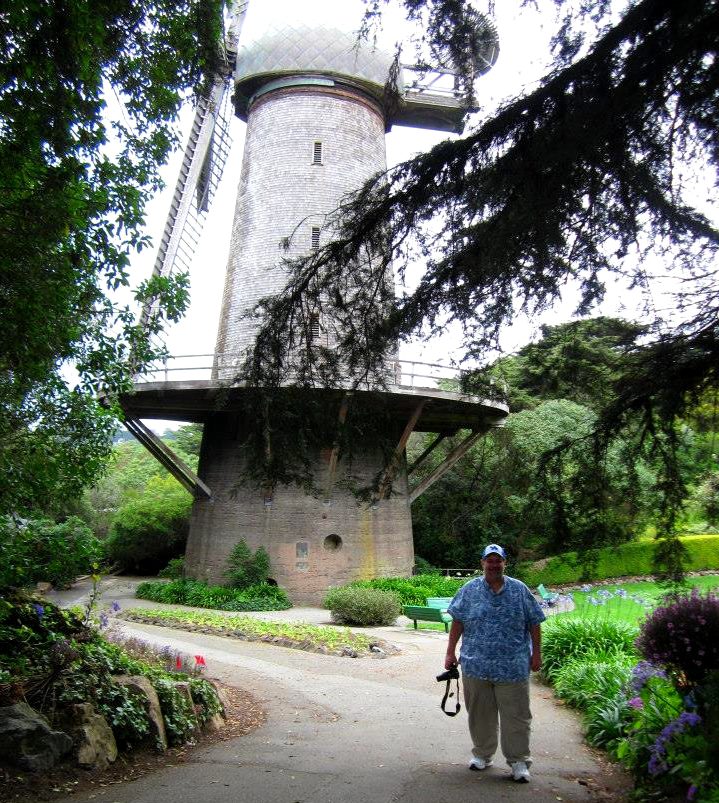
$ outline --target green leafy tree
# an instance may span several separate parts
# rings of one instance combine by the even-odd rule
[[[515,355],[498,360],[485,372],[477,375],[506,383],[510,412],[518,411],[550,399],[569,399],[599,412],[613,397],[613,385],[623,371],[623,361],[630,350],[636,348],[639,339],[646,334],[646,328],[623,320],[605,317],[596,317],[553,326],[542,326],[540,339],[521,348]]]
[[[86,490],[76,513],[86,520],[98,537],[105,538],[109,532],[112,522],[118,511],[125,503],[142,496],[149,482],[154,478],[170,476],[165,468],[138,442],[133,440],[119,442],[113,447],[106,473],[94,486]],[[179,439],[167,442],[171,447],[191,468],[195,469],[197,465],[197,457],[183,448],[183,441]],[[184,427],[177,431],[182,432]]]
[[[79,575],[92,572],[93,564],[101,558],[101,545],[87,525],[74,516],[59,524],[47,519],[23,520],[4,517],[0,519],[0,591],[28,586],[40,581],[49,582],[58,587],[63,587],[72,583]]]
[[[0,511],[25,512],[52,507],[52,501],[73,496],[100,475],[115,425],[93,399],[98,390],[110,401],[156,352],[149,342],[167,320],[176,320],[186,306],[186,277],[150,280],[135,290],[136,301],[157,296],[160,310],[145,330],[114,292],[129,285],[127,270],[131,254],[149,244],[143,232],[145,202],[160,186],[158,170],[176,142],[175,122],[181,103],[204,82],[218,62],[222,0],[154,0],[150,3],[113,0],[99,4],[75,0],[9,1],[0,15],[0,220],[0,327],[4,335],[0,347]],[[75,388],[60,369],[70,362],[78,374]]]
[[[122,569],[142,574],[155,574],[167,565],[169,560],[183,554],[187,537],[192,498],[174,478],[168,476],[151,478],[141,495],[123,504],[114,517],[109,536],[103,545],[108,560]]]

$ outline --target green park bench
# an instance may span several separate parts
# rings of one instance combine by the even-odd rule
[[[448,626],[452,621],[452,617],[443,611],[439,607],[421,606],[403,606],[403,614],[414,621],[414,629],[417,629],[417,621],[439,622],[444,624],[445,632],[448,632]]]
[[[431,597],[426,599],[426,605],[429,607],[438,608],[441,610],[446,611],[453,598],[451,597]]]
[[[542,600],[550,606],[554,604],[559,600],[560,596],[558,593],[547,590],[543,584],[540,584],[537,588],[537,592],[538,592]]]

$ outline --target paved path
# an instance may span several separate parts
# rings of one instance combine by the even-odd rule
[[[186,803],[419,803],[466,803],[480,801],[571,801],[626,800],[626,779],[591,753],[582,742],[580,725],[574,713],[556,704],[550,690],[535,682],[533,689],[534,732],[532,782],[522,786],[511,781],[500,756],[495,767],[481,773],[468,771],[469,743],[464,712],[455,718],[446,717],[439,708],[441,687],[433,678],[441,670],[446,638],[440,631],[411,631],[399,626],[372,630],[402,648],[402,655],[384,659],[355,659],[320,655],[258,643],[252,643],[125,622],[124,630],[161,645],[168,644],[190,654],[203,653],[211,676],[252,691],[268,710],[268,722],[247,736],[193,752],[187,762],[130,782],[63,799],[69,803]],[[122,606],[131,606],[131,580],[110,580],[102,601],[119,600]],[[293,609],[264,617],[326,622],[328,612],[317,609]],[[81,602],[79,588],[55,596],[62,602]]]

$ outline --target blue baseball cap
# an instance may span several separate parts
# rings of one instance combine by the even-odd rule
[[[496,544],[488,544],[485,548],[482,554],[482,559],[486,558],[491,554],[496,554],[500,556],[503,560],[506,560],[506,554],[504,550],[500,545]]]

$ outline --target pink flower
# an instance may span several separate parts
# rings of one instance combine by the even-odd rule
[[[633,708],[638,710],[643,708],[643,702],[641,697],[637,696],[628,700],[628,705]]]

